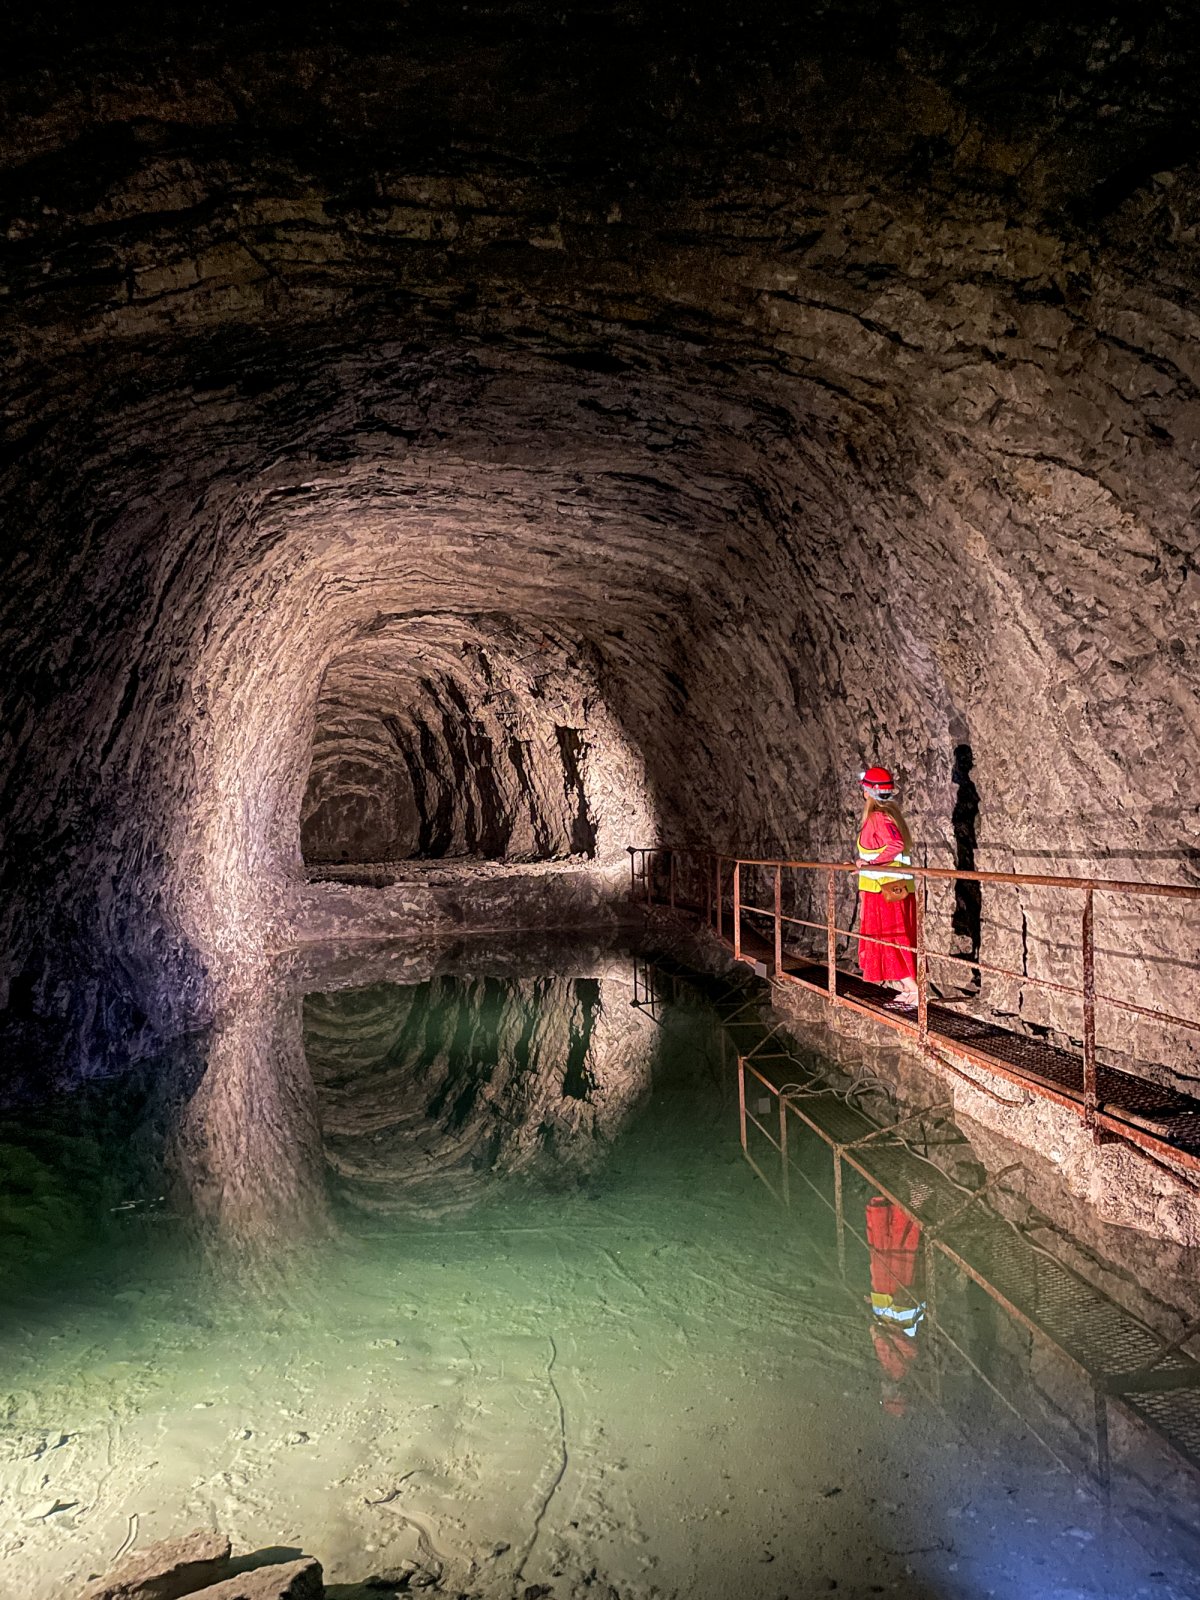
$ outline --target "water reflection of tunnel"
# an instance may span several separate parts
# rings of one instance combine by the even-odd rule
[[[384,983],[307,995],[303,1006],[304,1049],[320,1113],[326,1167],[338,1202],[352,1211],[416,1210],[438,1215],[474,1205],[486,1194],[488,1175],[527,1174],[558,1188],[578,1183],[603,1164],[617,1133],[650,1088],[650,1066],[660,1036],[648,1017],[629,1005],[629,975],[619,968],[600,976],[439,976],[413,986]]]

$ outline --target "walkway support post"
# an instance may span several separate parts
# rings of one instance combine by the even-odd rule
[[[826,930],[827,938],[826,943],[828,991],[831,997],[836,999],[836,957],[837,953],[836,934],[836,882],[833,870],[827,870],[826,910],[827,924]]]
[[[733,864],[732,881],[733,948],[734,958],[741,959],[741,862],[736,860]]]
[[[747,1129],[746,1094],[744,1058],[739,1054],[737,1061],[739,1117],[740,1141],[744,1154],[747,1150]]]
[[[782,879],[782,865],[776,864],[774,876],[774,967],[776,975],[783,972],[782,940],[782,895],[781,891]]]
[[[1090,887],[1085,892],[1082,925],[1083,1049],[1084,1124],[1091,1130],[1094,1141],[1099,1142],[1096,1118],[1098,1107],[1095,1019],[1094,928],[1094,892]]]
[[[914,881],[916,945],[916,972],[918,991],[917,1019],[919,1044],[923,1051],[928,1048],[929,1029],[928,1020],[928,964],[925,933],[925,887],[923,879],[919,885]]]
[[[784,1095],[778,1094],[779,1141],[781,1162],[781,1186],[784,1205],[790,1209],[790,1189],[788,1148],[787,1101]]]

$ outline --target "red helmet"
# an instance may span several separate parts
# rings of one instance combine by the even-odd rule
[[[872,766],[860,774],[860,782],[863,787],[872,790],[881,798],[887,798],[894,792],[895,786],[891,773],[886,769],[879,766]]]

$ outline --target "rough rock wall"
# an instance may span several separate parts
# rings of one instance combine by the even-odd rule
[[[544,631],[532,634],[488,617],[380,619],[370,633],[330,665],[318,699],[314,751],[302,813],[301,838],[306,862],[392,862],[406,858],[468,855],[519,861],[617,856],[651,824],[644,783],[595,682],[595,665]]]
[[[603,708],[589,758],[619,820],[744,850],[844,855],[854,825],[855,769],[871,757],[899,767],[929,861],[954,859],[954,751],[972,751],[978,866],[1103,871],[1195,881],[1196,793],[1183,759],[1197,732],[1197,364],[1200,192],[1194,156],[1196,37],[1178,8],[1117,7],[1103,26],[1012,7],[1002,16],[864,3],[818,11],[758,5],[680,28],[652,7],[568,13],[528,5],[447,23],[436,7],[328,23],[201,7],[112,28],[81,12],[22,18],[0,68],[0,185],[9,250],[3,285],[3,513],[0,988],[12,1020],[138,1043],[203,1019],[285,935],[301,879],[300,826],[322,695],[385,616],[548,636],[584,669],[564,696]],[[996,963],[1061,976],[1075,957],[1052,904],[1014,893],[983,908]],[[1177,920],[1136,914],[1105,939],[1112,984],[1169,995],[1192,949]],[[1060,1002],[1016,980],[996,990],[998,1007],[1060,1021]],[[456,787],[450,838],[468,848],[469,775]],[[519,779],[504,771],[501,797],[522,854]]]

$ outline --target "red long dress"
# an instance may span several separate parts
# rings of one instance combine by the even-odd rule
[[[864,980],[875,983],[892,982],[905,978],[916,978],[916,920],[915,895],[910,892],[899,900],[887,900],[881,891],[862,889],[860,896],[860,922],[859,961]],[[884,812],[875,809],[864,824],[859,836],[861,852],[870,852],[869,866],[879,868],[896,859],[904,850],[903,838],[895,822]],[[875,944],[871,939],[889,942]]]
[[[873,1317],[872,1340],[883,1378],[883,1406],[891,1413],[902,1417],[907,1411],[907,1398],[903,1386],[917,1358],[917,1336],[927,1308],[917,1288],[918,1252],[922,1235],[921,1223],[883,1196],[875,1196],[866,1207],[866,1229],[870,1260],[871,1302]]]

